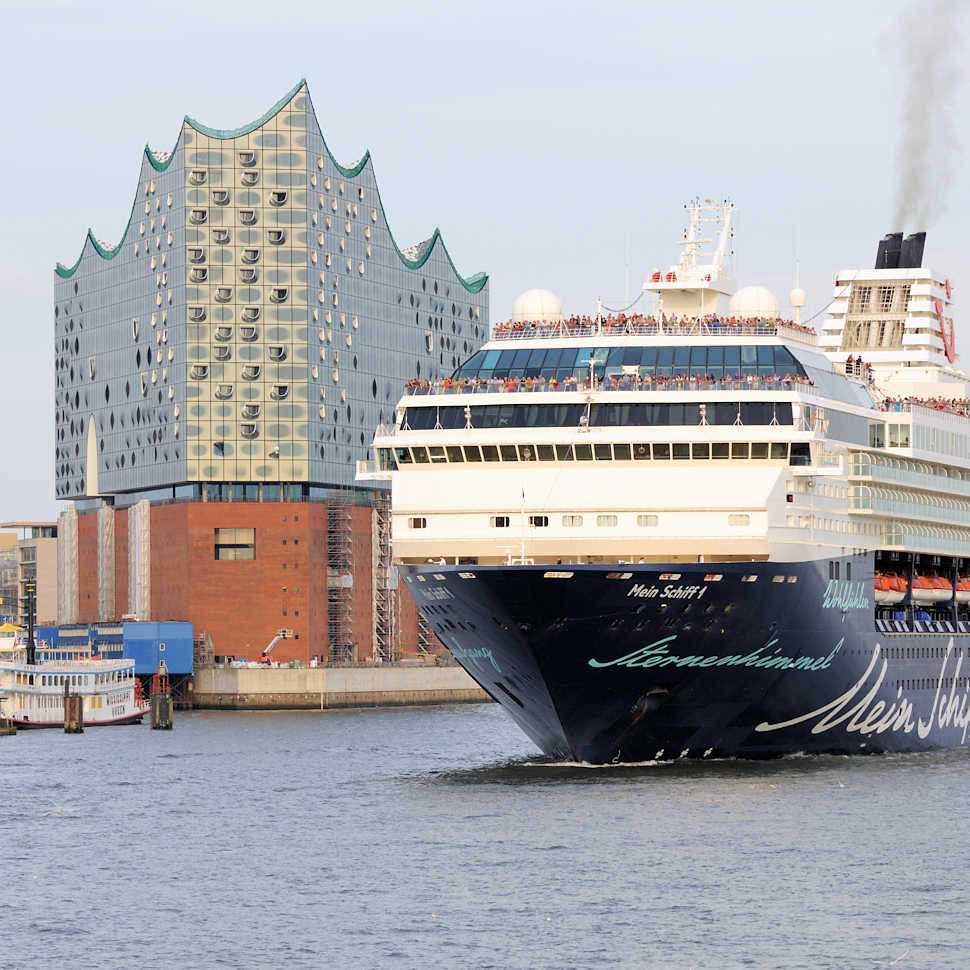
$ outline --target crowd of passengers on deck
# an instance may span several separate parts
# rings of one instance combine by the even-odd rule
[[[881,411],[899,411],[908,410],[911,406],[916,405],[943,412],[952,413],[970,417],[970,399],[964,398],[954,398],[950,399],[937,397],[897,396],[898,397],[885,398],[881,403]]]
[[[772,375],[737,374],[733,376],[697,375],[680,374],[654,377],[650,374],[614,374],[596,377],[592,385],[589,376],[582,377],[546,378],[540,375],[533,377],[450,378],[435,381],[412,379],[407,382],[406,389],[410,394],[475,391],[479,388],[496,391],[526,391],[588,389],[649,389],[653,388],[687,390],[696,388],[755,389],[766,388],[789,389],[795,386],[813,386],[813,381],[798,374]]]
[[[671,328],[671,332],[681,332],[684,328],[703,327],[715,333],[749,333],[754,330],[772,334],[779,325],[815,337],[815,329],[787,320],[755,317],[747,318],[710,315],[692,317],[661,314],[659,318],[652,315],[635,314],[629,315],[621,313],[605,316],[574,315],[559,321],[512,321],[496,324],[493,330],[496,337],[513,333],[542,334],[557,331],[568,332],[573,330],[586,331],[597,328],[602,332],[643,332],[642,328],[658,333],[661,328]]]

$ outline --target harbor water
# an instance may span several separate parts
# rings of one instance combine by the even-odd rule
[[[151,732],[148,726],[91,730],[74,737],[53,730],[0,739],[2,789],[0,968],[137,967],[536,968],[965,968],[970,962],[967,891],[970,757],[966,750],[908,756],[796,757],[767,762],[682,762],[601,768],[548,764],[496,705],[312,713],[180,713],[173,732]]]

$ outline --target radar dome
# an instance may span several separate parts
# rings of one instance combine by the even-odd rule
[[[562,304],[558,297],[550,291],[545,289],[531,289],[521,294],[514,302],[511,320],[515,322],[557,322],[563,319]]]
[[[729,304],[729,311],[732,315],[743,319],[748,318],[777,319],[779,315],[777,301],[769,290],[760,286],[749,286],[739,289],[731,298]]]
[[[791,306],[794,308],[799,309],[805,306],[807,301],[807,295],[804,289],[796,286],[790,293],[789,297]]]

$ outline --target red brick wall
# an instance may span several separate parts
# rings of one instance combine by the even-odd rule
[[[79,621],[83,623],[93,623],[98,621],[98,524],[96,511],[78,515],[78,576],[79,598]]]
[[[151,507],[151,615],[153,620],[189,620],[198,634],[209,633],[216,654],[256,658],[280,628],[292,629],[296,637],[279,642],[273,652],[274,659],[307,662],[313,657],[328,657],[327,576],[327,505],[315,503],[180,503]],[[374,598],[372,563],[372,509],[353,508],[351,518],[355,566],[351,629],[360,660],[373,656],[372,625]],[[86,513],[78,517],[80,621],[97,622],[97,514]],[[256,543],[255,560],[214,560],[215,528],[255,528]],[[128,510],[115,512],[115,583],[117,616],[128,612]],[[416,653],[416,611],[409,593],[402,583],[398,613],[399,639],[406,653]]]
[[[112,619],[121,617],[129,612],[128,607],[128,511],[115,511],[114,518],[115,542],[115,615]]]

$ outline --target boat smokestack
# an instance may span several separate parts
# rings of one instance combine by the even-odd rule
[[[887,234],[879,241],[874,269],[899,269],[903,240],[903,236],[901,232]]]
[[[910,234],[903,240],[899,262],[899,268],[920,268],[922,264],[926,235],[925,231]]]

